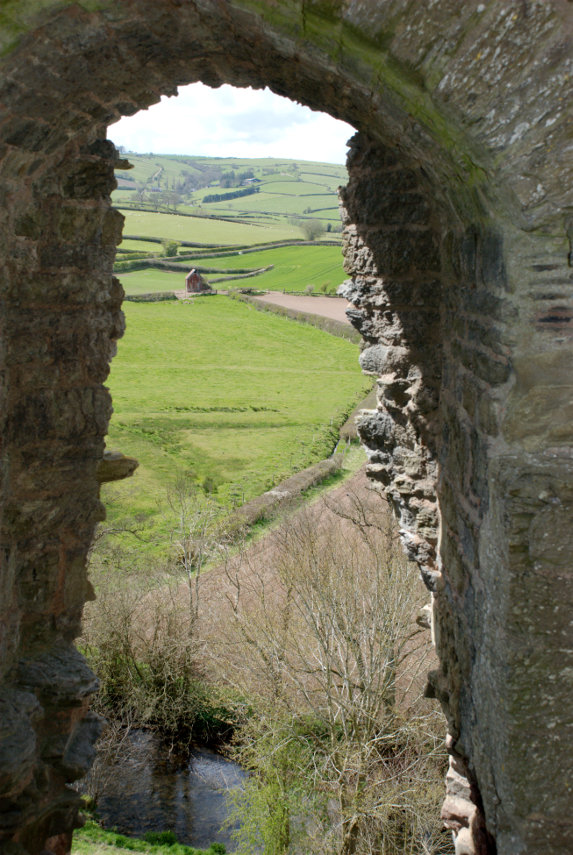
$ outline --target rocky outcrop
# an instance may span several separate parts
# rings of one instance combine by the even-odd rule
[[[131,476],[139,465],[137,460],[129,457],[118,451],[105,449],[103,456],[97,467],[96,476],[99,483],[104,483],[124,479]]]

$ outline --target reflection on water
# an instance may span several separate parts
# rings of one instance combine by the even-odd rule
[[[229,851],[233,851],[230,836],[231,829],[219,830],[227,815],[226,794],[230,789],[240,786],[246,774],[237,764],[206,748],[194,749],[190,758],[173,757],[153,734],[135,730],[130,738],[131,744],[123,759],[118,762],[98,799],[98,812],[105,827],[116,827],[120,833],[139,836],[148,831],[173,830],[182,844],[204,848],[216,841],[224,843]]]

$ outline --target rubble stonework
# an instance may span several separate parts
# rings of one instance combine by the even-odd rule
[[[2,445],[0,548],[0,851],[16,855],[67,852],[78,800],[67,786],[86,770],[100,722],[87,711],[96,682],[73,647],[84,601],[93,595],[84,566],[94,528],[104,513],[98,497],[105,435],[112,405],[104,385],[122,324],[122,288],[111,272],[123,218],[109,204],[117,155],[105,127],[191,82],[263,86],[346,120],[360,132],[351,146],[348,187],[343,191],[344,242],[352,320],[363,334],[362,367],[379,378],[378,406],[361,418],[361,435],[370,452],[370,477],[390,495],[408,551],[433,594],[433,628],[440,664],[428,684],[447,714],[451,763],[443,815],[456,834],[456,852],[519,855],[571,852],[572,587],[570,583],[573,415],[571,411],[573,172],[568,126],[571,111],[573,6],[565,0],[427,3],[332,0],[191,0],[187,2],[23,0],[4,9],[0,37],[0,440]],[[126,458],[120,468],[130,473],[136,464]]]

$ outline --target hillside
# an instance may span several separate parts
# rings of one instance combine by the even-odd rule
[[[273,159],[258,160],[127,154],[134,168],[118,173],[118,188],[113,195],[113,201],[125,217],[124,240],[118,248],[116,269],[128,294],[182,289],[182,279],[176,268],[158,270],[155,261],[169,255],[171,261],[181,260],[181,270],[187,272],[190,266],[197,267],[215,288],[225,281],[224,289],[244,286],[243,278],[257,277],[252,287],[265,290],[318,291],[333,293],[345,277],[340,248],[340,223],[337,189],[348,178],[345,167],[329,164]]]
[[[126,153],[134,169],[118,173],[118,188],[113,195],[113,201],[119,207],[135,206],[149,210],[165,210],[222,217],[276,225],[295,216],[302,219],[317,218],[333,225],[339,224],[337,188],[347,180],[347,168],[338,165],[290,160],[266,159],[216,158]]]
[[[222,505],[230,507],[258,495],[290,475],[331,454],[340,426],[371,385],[360,373],[356,346],[314,328],[261,312],[227,297],[213,296],[192,302],[125,303],[127,331],[120,343],[108,382],[115,402],[107,444],[139,459],[140,467],[132,480],[104,486],[103,495],[112,528],[131,527],[133,519],[145,527],[150,546],[168,543],[173,524],[166,502],[167,491],[185,473],[215,494]]]

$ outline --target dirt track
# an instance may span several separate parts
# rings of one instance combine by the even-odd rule
[[[253,298],[258,300],[298,311],[314,314],[348,324],[350,323],[345,313],[350,304],[344,298],[318,297],[272,292],[265,296]]]

